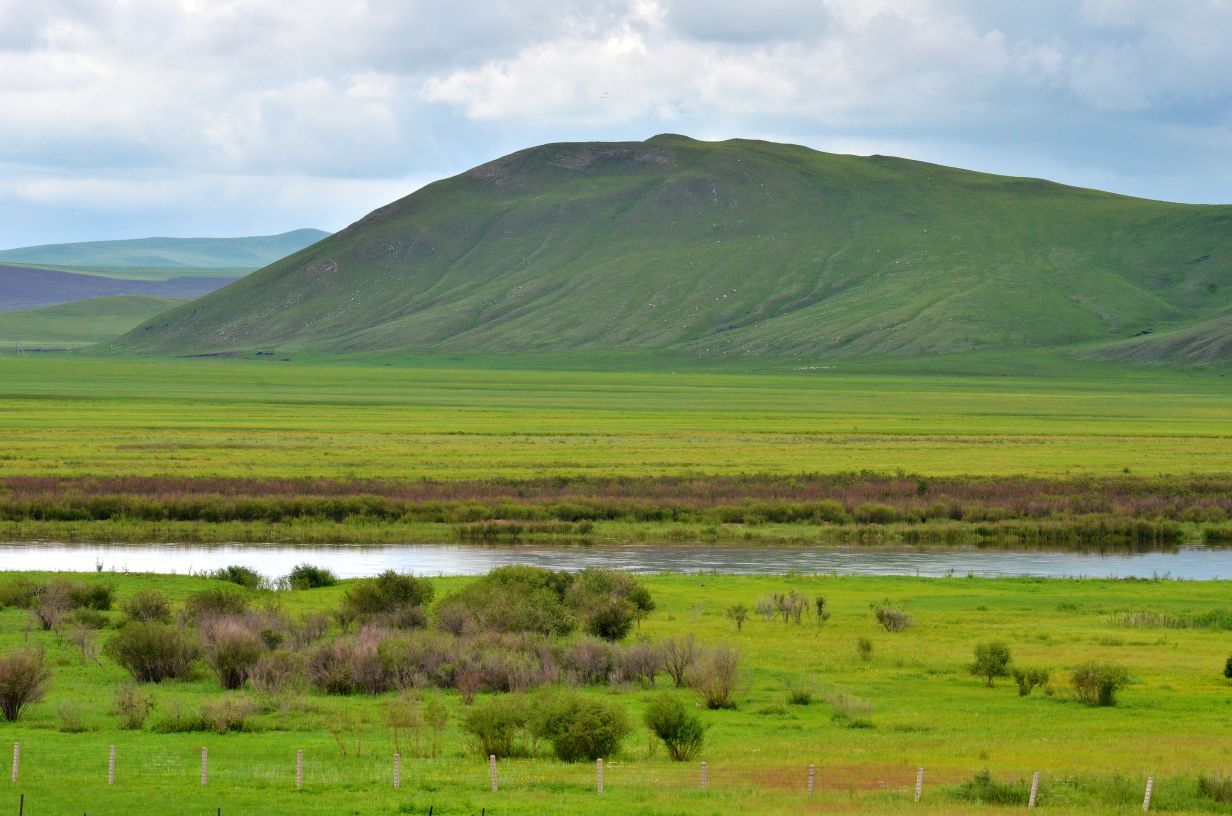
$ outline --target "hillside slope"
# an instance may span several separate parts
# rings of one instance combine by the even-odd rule
[[[71,243],[24,247],[0,251],[0,261],[16,264],[102,268],[111,267],[174,267],[216,269],[229,268],[259,268],[328,237],[329,233],[314,229],[301,229],[277,235],[230,238],[152,238]]]
[[[522,151],[434,184],[374,212],[349,228],[211,295],[157,317],[115,344],[120,351],[198,353],[270,347],[335,352],[399,349],[500,352],[619,348],[667,349],[705,355],[910,355],[1107,342],[1211,318],[1232,306],[1232,207],[1192,206],[1140,200],[1035,180],[993,176],[893,158],[831,155],[796,146],[741,140],[708,144],[669,134],[638,143],[553,144]]]
[[[112,339],[183,301],[178,299],[137,295],[92,299],[22,311],[0,312],[0,348],[38,349],[43,348],[65,348],[92,344]]]
[[[199,297],[232,282],[234,278],[218,278],[189,276],[160,280],[146,280],[124,279],[31,267],[12,266],[0,264],[0,313],[97,298],[127,295],[146,295],[184,300]]]

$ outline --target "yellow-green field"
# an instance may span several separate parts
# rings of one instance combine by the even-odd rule
[[[964,802],[955,787],[985,768],[998,780],[1020,780],[1042,771],[1041,807],[1056,813],[1139,813],[1146,776],[1156,777],[1156,808],[1176,812],[1228,812],[1230,807],[1197,794],[1197,775],[1225,773],[1232,730],[1232,688],[1221,675],[1230,647],[1228,632],[1215,629],[1128,628],[1115,623],[1116,614],[1149,611],[1180,616],[1227,610],[1229,583],[795,577],[665,576],[645,579],[658,605],[635,635],[654,639],[691,632],[706,644],[734,644],[741,652],[743,675],[735,711],[700,711],[709,729],[701,759],[709,764],[710,790],[699,791],[697,763],[671,764],[639,723],[620,755],[608,758],[605,796],[594,794],[594,766],[541,758],[501,761],[501,792],[489,793],[486,762],[469,747],[457,723],[464,708],[456,692],[439,692],[452,714],[439,758],[406,757],[402,791],[390,787],[393,738],[386,718],[391,695],[342,697],[311,693],[288,702],[266,701],[245,732],[222,735],[121,731],[109,711],[111,696],[127,675],[104,655],[96,665],[54,632],[30,631],[28,611],[0,610],[0,649],[26,644],[46,649],[55,671],[51,692],[16,724],[0,724],[6,767],[11,742],[23,743],[19,784],[0,783],[0,812],[15,812],[22,792],[30,814],[225,813],[428,813],[509,813],[664,814],[858,812],[982,813],[1018,810]],[[826,596],[834,616],[822,627],[751,618],[739,633],[723,613],[729,605],[792,589]],[[976,642],[996,638],[1007,642],[1017,662],[1051,668],[1050,687],[1023,699],[1008,679],[988,689],[966,669]],[[1125,666],[1133,679],[1113,708],[1092,708],[1072,700],[1066,670],[1092,658]],[[152,720],[178,705],[193,708],[222,697],[255,696],[251,691],[224,692],[208,672],[198,680],[153,686],[159,705]],[[120,601],[140,589],[158,587],[177,601],[216,582],[187,577],[90,575],[81,580],[113,583]],[[344,587],[265,596],[293,615],[336,607]],[[835,718],[827,695],[840,691],[872,703],[867,727],[854,728]],[[877,627],[868,605],[888,600],[912,615],[917,625],[894,635]],[[654,692],[636,686],[586,691],[626,707],[636,720]],[[327,730],[342,712],[359,723],[344,758]],[[812,705],[787,705],[786,685],[790,679],[816,684]],[[64,734],[60,712],[68,703],[88,730]],[[109,745],[118,746],[118,783],[106,788],[106,758]],[[306,750],[305,787],[294,789],[294,755]],[[916,767],[927,769],[923,803],[911,802]],[[818,765],[818,791],[811,800],[804,792],[807,765]],[[199,754],[210,748],[210,785],[199,785]],[[863,635],[874,644],[870,661],[859,658],[855,641]],[[469,579],[437,579],[438,599]]]
[[[1011,375],[844,373],[843,368],[773,374],[739,373],[599,372],[392,366],[251,360],[136,361],[0,355],[0,476],[28,474],[479,478],[575,474],[786,473],[867,470],[938,475],[1217,473],[1232,473],[1232,389],[1221,375],[1119,368]]]

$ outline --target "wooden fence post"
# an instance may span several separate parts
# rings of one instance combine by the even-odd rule
[[[395,790],[399,790],[401,785],[401,778],[402,762],[400,752],[395,752],[393,759],[393,787]]]
[[[296,753],[295,780],[295,784],[297,789],[301,788],[303,783],[304,753],[302,749],[298,749]]]
[[[915,787],[914,798],[914,802],[920,802],[922,797],[924,774],[924,770],[922,767],[917,769],[917,774]]]
[[[1035,771],[1033,775],[1028,805],[1028,808],[1035,808],[1037,803],[1037,797],[1040,775],[1040,771]]]
[[[490,776],[491,789],[493,793],[498,792],[498,782],[496,758],[494,754],[489,756]]]
[[[201,772],[200,781],[202,786],[206,786],[208,781],[208,747],[203,747],[201,751]]]
[[[811,764],[808,766],[807,783],[807,791],[809,796],[814,795],[815,783],[815,765]]]
[[[603,758],[597,759],[597,794],[602,795],[604,791]]]
[[[110,786],[114,785],[115,781],[116,757],[116,749],[114,745],[109,746],[107,785]]]
[[[700,783],[702,791],[706,791],[708,787],[708,766],[706,761],[701,761]]]
[[[15,742],[13,748],[12,768],[11,775],[12,782],[16,783],[18,781],[20,760],[20,750],[21,746],[20,742]]]
[[[1149,811],[1153,787],[1153,777],[1148,777],[1143,804],[1143,812]]]

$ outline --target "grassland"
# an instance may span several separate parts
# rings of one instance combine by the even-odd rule
[[[0,347],[44,348],[63,349],[98,343],[115,338],[153,316],[182,302],[173,298],[137,295],[98,298],[26,310],[0,313]]]
[[[266,701],[245,732],[217,735],[120,731],[107,707],[126,674],[105,656],[96,665],[54,634],[29,630],[29,612],[0,610],[0,650],[28,643],[46,649],[55,669],[52,691],[17,724],[0,724],[0,741],[23,743],[21,783],[0,785],[0,810],[15,812],[18,794],[27,794],[27,813],[119,814],[173,800],[175,812],[314,813],[463,813],[626,813],[661,814],[858,812],[988,813],[1002,809],[961,801],[956,786],[987,768],[997,780],[1019,780],[1042,771],[1041,807],[1061,813],[1128,813],[1139,808],[1146,775],[1156,777],[1155,808],[1176,812],[1227,812],[1228,806],[1197,795],[1196,778],[1225,768],[1232,692],[1221,674],[1228,651],[1227,633],[1216,629],[1150,628],[1153,621],[1227,611],[1228,584],[1218,583],[806,577],[759,578],[703,575],[647,578],[657,605],[637,634],[653,639],[690,632],[706,643],[730,643],[741,650],[744,679],[734,711],[704,711],[711,790],[699,791],[696,764],[671,764],[640,727],[608,763],[605,795],[594,795],[593,766],[565,764],[542,758],[501,761],[501,793],[489,793],[486,763],[469,748],[458,725],[462,704],[455,692],[440,692],[452,715],[439,758],[406,757],[402,791],[390,787],[389,695],[341,697],[310,693],[289,703]],[[989,689],[966,671],[975,642],[994,638],[1006,641],[1018,662],[1052,668],[1051,691],[1021,699],[1010,681]],[[834,615],[824,627],[752,618],[739,633],[723,613],[727,606],[786,590],[825,595]],[[1124,664],[1134,678],[1114,708],[1090,708],[1070,699],[1065,671],[1090,658]],[[157,587],[178,601],[217,582],[182,576],[90,575],[82,580],[113,583],[121,600],[140,589]],[[159,712],[250,692],[220,692],[216,680],[203,678],[157,686]],[[293,615],[335,607],[343,586],[266,597]],[[848,727],[825,698],[838,690],[872,703],[867,727]],[[888,600],[906,610],[918,625],[894,635],[877,627],[868,605]],[[654,692],[634,687],[587,691],[639,712]],[[787,705],[786,684],[793,679],[817,684],[812,705]],[[342,714],[359,724],[347,737],[350,756],[342,757],[328,729]],[[64,733],[58,712],[67,702],[86,726],[82,733]],[[118,785],[104,785],[108,745],[118,746]],[[917,766],[927,769],[924,801],[914,806],[910,790]],[[305,788],[294,790],[294,754],[306,750]],[[806,765],[818,765],[818,793],[810,800],[804,791]],[[198,784],[200,747],[210,748],[210,785]],[[1121,613],[1144,612],[1148,628],[1122,626]],[[438,598],[470,579],[436,579]],[[872,658],[866,662],[856,653],[859,636],[872,640]]]

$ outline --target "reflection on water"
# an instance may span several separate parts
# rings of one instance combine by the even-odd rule
[[[769,546],[682,544],[525,545],[499,546],[416,544],[378,546],[172,545],[118,545],[43,543],[0,544],[0,570],[33,570],[93,571],[99,566],[108,571],[179,573],[201,572],[232,564],[245,565],[269,577],[285,575],[294,565],[307,562],[330,569],[341,577],[371,576],[388,569],[424,575],[460,575],[484,573],[495,567],[515,563],[570,570],[595,566],[615,568],[638,573],[685,572],[713,572],[738,574],[829,573],[870,575],[1092,577],[1139,578],[1164,577],[1193,580],[1232,579],[1232,549],[1187,546],[1166,552],[1132,553],[1083,553],[973,549]]]

